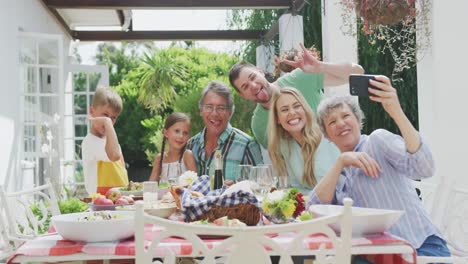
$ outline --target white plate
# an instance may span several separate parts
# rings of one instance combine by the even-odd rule
[[[352,207],[352,228],[353,236],[359,236],[383,232],[390,228],[401,216],[405,211],[394,210],[376,209],[372,208]],[[322,216],[335,215],[339,213],[343,210],[343,206],[335,205],[316,204],[309,207],[309,210],[315,215],[319,217]],[[337,232],[341,232],[340,227],[337,223],[330,226]]]
[[[135,231],[134,222],[134,212],[126,211],[101,211],[101,212],[120,216],[120,218],[108,220],[82,221],[78,220],[95,212],[87,212],[57,215],[52,217],[52,223],[59,234],[64,238],[70,240],[91,242],[114,241],[124,239],[133,236]]]

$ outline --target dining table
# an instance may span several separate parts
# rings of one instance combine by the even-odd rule
[[[129,259],[131,263],[135,256],[135,242],[133,237],[119,241],[97,242],[90,242],[66,240],[56,232],[51,232],[23,243],[8,259],[8,263],[39,262],[52,262],[98,260]],[[351,251],[352,255],[363,255],[373,263],[384,264],[416,264],[416,254],[414,248],[406,241],[389,233],[384,232],[375,234],[353,237]],[[191,243],[183,238],[169,237],[164,239],[156,248],[153,254],[155,258],[163,258],[170,252],[179,257],[204,257],[193,251]],[[299,252],[301,256],[313,256],[321,245],[328,249],[332,247],[331,241],[324,235],[319,234],[306,237],[303,242],[303,247]],[[287,247],[292,240],[294,234],[286,232],[268,235],[280,245]],[[144,233],[145,247],[161,231],[161,227],[150,225],[145,225]],[[224,241],[225,237],[203,237],[203,241],[209,248]]]

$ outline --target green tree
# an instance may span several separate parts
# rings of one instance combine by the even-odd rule
[[[138,59],[138,54],[137,50],[148,46],[148,44],[140,44],[128,42],[121,42],[119,47],[113,43],[105,42],[98,45],[97,50],[95,58],[97,64],[106,64],[109,68],[109,82],[110,86],[115,86],[120,84],[120,83],[131,70],[137,68],[140,63]]]
[[[140,83],[141,88],[140,91],[139,99],[145,106],[153,111],[161,110],[170,105],[174,100],[177,93],[174,86],[178,84],[183,84],[183,80],[186,74],[186,70],[177,59],[177,57],[172,56],[171,52],[159,49],[151,53],[152,54],[145,53],[142,60],[143,64],[143,72]]]

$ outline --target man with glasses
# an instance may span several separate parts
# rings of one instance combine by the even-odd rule
[[[238,164],[246,164],[255,165],[263,163],[262,157],[259,145],[248,135],[239,129],[233,128],[229,122],[234,112],[234,100],[230,89],[224,82],[212,81],[205,88],[202,93],[199,103],[200,114],[205,125],[204,129],[189,140],[187,148],[192,150],[197,164],[197,169],[198,175],[210,175],[210,169],[215,150],[220,150],[222,155],[223,167],[223,173],[225,180],[235,180],[235,170]]]

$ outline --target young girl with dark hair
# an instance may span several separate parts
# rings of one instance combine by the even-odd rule
[[[186,144],[190,136],[190,120],[189,116],[183,113],[176,112],[169,115],[165,122],[163,133],[163,138],[161,152],[155,158],[152,172],[148,181],[168,182],[170,176],[178,175],[178,176],[188,170],[196,171],[196,163],[192,151],[186,149]],[[168,149],[165,153],[166,143],[168,144]]]

